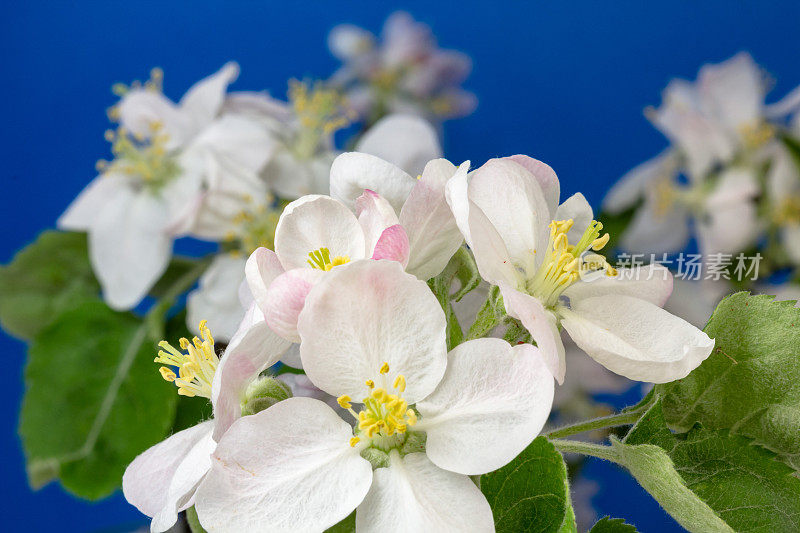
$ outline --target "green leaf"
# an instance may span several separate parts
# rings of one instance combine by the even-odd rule
[[[719,516],[736,531],[761,532],[800,531],[800,480],[792,475],[793,469],[777,460],[775,454],[752,443],[751,439],[731,434],[726,430],[706,430],[698,426],[686,434],[674,434],[667,428],[660,402],[656,402],[625,438],[626,444],[654,444],[664,449],[673,461],[676,469],[691,490],[710,505]]]
[[[119,486],[124,469],[136,455],[162,439],[172,424],[177,396],[173,386],[162,380],[153,361],[157,348],[147,340],[145,324],[131,314],[113,312],[100,301],[88,301],[62,315],[36,337],[31,345],[25,374],[26,388],[19,428],[27,458],[31,484],[38,486],[58,475],[64,488],[77,495],[91,499],[107,496]]]
[[[475,321],[470,327],[467,338],[472,339],[481,338],[485,336],[500,323],[500,320],[505,317],[505,310],[502,296],[497,286],[492,286],[489,291],[486,300],[479,310]]]
[[[709,336],[716,339],[716,348],[708,359],[684,379],[655,387],[663,399],[663,412],[668,425],[677,431],[686,432],[699,422],[707,429],[729,429],[733,433],[752,438],[757,443],[777,453],[796,470],[800,470],[800,310],[794,307],[794,302],[775,302],[770,295],[751,296],[746,293],[737,293],[727,297],[719,304],[705,329]]]
[[[566,466],[561,455],[545,437],[539,437],[515,459],[499,470],[482,476],[480,486],[492,509],[497,532],[548,532],[571,531],[568,517],[571,513]]]
[[[635,526],[627,523],[622,519],[606,516],[594,524],[589,533],[637,533]]]
[[[50,323],[59,314],[72,306],[73,302],[97,295],[101,289],[95,279],[89,261],[85,234],[54,231],[45,231],[32,243],[17,253],[10,264],[0,267],[0,323],[5,330],[18,338],[29,340]]]

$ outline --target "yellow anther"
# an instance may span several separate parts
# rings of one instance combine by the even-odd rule
[[[389,366],[388,362],[384,362],[380,368],[379,371],[380,374],[387,374],[389,371]]]
[[[381,388],[376,388],[371,391],[371,392],[370,396],[375,399],[379,401],[384,401],[387,396],[385,389]]]
[[[406,380],[404,376],[402,375],[398,375],[395,379],[393,383],[393,388],[394,388],[400,391],[401,393],[405,391],[406,385]]]
[[[164,379],[175,384],[178,388],[178,394],[186,396],[201,396],[211,399],[211,385],[219,360],[215,352],[213,337],[205,321],[201,321],[199,328],[202,338],[194,337],[191,343],[185,338],[180,339],[180,345],[185,353],[178,350],[166,341],[162,340],[158,345],[162,348],[154,361],[168,366],[159,367],[159,371]],[[173,370],[169,367],[178,368],[177,377]]]
[[[343,395],[337,398],[337,402],[342,408],[346,409],[350,409],[352,406],[351,400],[350,396],[346,395]]]
[[[373,380],[366,380],[365,384],[366,384],[367,387],[371,389],[374,388],[375,385]]]
[[[408,425],[414,426],[417,422],[417,417],[416,413],[413,409],[409,409],[405,412],[408,421]]]
[[[591,249],[595,251],[599,251],[609,242],[610,236],[607,232],[602,237],[595,239],[591,244]]]
[[[358,442],[360,442],[360,438],[355,436],[349,440],[349,443],[351,447],[355,447]]]

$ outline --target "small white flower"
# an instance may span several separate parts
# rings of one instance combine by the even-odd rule
[[[545,164],[523,155],[488,162],[469,176],[457,175],[448,185],[448,199],[461,229],[474,254],[479,271],[484,279],[500,287],[508,314],[522,322],[546,357],[554,376],[561,384],[565,374],[564,347],[558,330],[561,325],[580,348],[605,367],[630,379],[652,382],[668,382],[685,376],[710,354],[714,343],[705,333],[660,308],[672,290],[672,278],[667,269],[658,265],[616,270],[596,253],[608,242],[609,235],[601,235],[602,225],[592,219],[592,210],[580,192],[559,205],[560,184],[553,170]]]
[[[201,339],[181,340],[181,351],[162,341],[162,349],[156,361],[165,365],[161,369],[162,377],[177,384],[179,394],[190,396],[204,396],[212,401],[214,418],[177,433],[142,453],[126,468],[122,482],[125,498],[146,515],[152,517],[151,530],[155,532],[165,531],[175,524],[178,513],[194,505],[195,490],[211,468],[210,456],[221,437],[234,421],[241,416],[241,401],[249,383],[265,369],[275,364],[289,343],[268,331],[262,317],[260,321],[247,319],[231,341],[221,361],[216,356],[213,337],[204,322],[200,324]]]
[[[202,525],[210,531],[323,531],[356,510],[356,531],[493,531],[492,513],[484,496],[468,477],[500,468],[524,449],[539,432],[549,412],[553,394],[553,380],[535,347],[528,345],[512,346],[499,339],[482,339],[463,343],[447,355],[445,344],[445,318],[440,306],[425,283],[406,273],[392,261],[356,261],[331,271],[310,293],[299,323],[302,363],[313,385],[334,396],[355,418],[355,429],[321,401],[294,397],[234,423],[214,451],[212,470],[199,487],[194,501]]]
[[[105,300],[115,309],[126,309],[136,305],[165,270],[171,256],[173,239],[190,232],[202,201],[204,188],[222,168],[229,172],[236,171],[251,175],[256,173],[265,160],[259,153],[261,144],[269,142],[265,132],[240,117],[231,116],[219,117],[227,86],[238,76],[238,67],[231,62],[215,74],[193,86],[176,106],[160,92],[160,73],[144,87],[137,86],[125,92],[120,103],[111,110],[111,117],[120,121],[119,131],[107,133],[115,160],[101,166],[102,174],[90,183],[73,202],[58,221],[59,228],[89,232],[90,260],[103,288]]]

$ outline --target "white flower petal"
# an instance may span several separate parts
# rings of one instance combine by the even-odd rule
[[[151,532],[161,532],[170,529],[175,523],[177,519],[177,513],[186,509],[193,505],[196,488],[211,468],[211,455],[218,444],[207,431],[200,440],[186,453],[172,477],[167,493],[167,504],[153,518],[151,525]]]
[[[398,224],[399,220],[394,210],[388,202],[381,196],[373,191],[366,189],[363,194],[356,199],[355,204],[355,211],[365,236],[367,253],[371,255],[372,251],[377,243],[384,230],[389,227]]]
[[[218,72],[198,82],[187,91],[179,102],[181,112],[190,119],[194,129],[198,131],[212,121],[220,111],[224,100],[228,85],[235,81],[239,73],[239,66],[234,62],[228,62]]]
[[[551,213],[538,180],[522,166],[508,159],[495,159],[489,161],[473,173],[469,186],[469,199],[482,210],[500,236],[514,263],[525,270],[532,270],[536,262],[535,257],[544,255],[549,235],[548,226],[551,220]],[[475,239],[473,223],[471,225],[472,238]]]
[[[377,260],[384,259],[396,261],[406,268],[409,260],[409,239],[402,225],[396,224],[385,229],[379,238],[374,248],[371,259]]]
[[[265,302],[264,314],[271,329],[284,338],[295,343],[300,343],[300,338],[297,329],[298,318],[305,305],[307,296],[316,283],[325,276],[325,271],[309,268],[297,268],[288,271],[277,277],[270,285]]]
[[[171,255],[173,238],[165,229],[170,223],[170,215],[162,200],[144,191],[138,193],[128,189],[121,189],[119,194],[106,204],[98,214],[89,232],[90,258],[95,272],[102,286],[105,300],[113,309],[128,309],[136,305],[165,271]]]
[[[167,149],[174,149],[184,145],[196,131],[193,127],[190,118],[181,112],[179,108],[162,94],[142,88],[130,90],[122,99],[118,105],[120,125],[127,131],[134,135],[144,138],[151,138],[154,132],[154,128],[157,124],[160,133],[167,135]]]
[[[246,281],[255,301],[263,313],[267,307],[267,292],[272,281],[285,271],[277,256],[273,251],[263,247],[259,247],[251,254],[246,263],[245,268]]]
[[[622,295],[607,295],[578,301],[570,310],[563,310],[561,323],[578,346],[609,370],[634,380],[656,383],[665,383],[684,377],[706,359],[714,347],[714,341],[694,326],[647,301]]]
[[[188,295],[186,304],[187,312],[186,322],[189,328],[195,334],[199,334],[198,325],[201,320],[207,320],[209,328],[217,340],[227,342],[232,338],[245,314],[239,299],[239,288],[245,276],[245,259],[227,254],[221,254],[214,258],[211,264],[200,278],[198,288],[194,290]]]
[[[716,119],[724,123],[732,132],[744,125],[754,123],[761,118],[766,90],[765,76],[749,54],[741,51],[733,57],[719,64],[709,64],[702,67],[698,75],[698,87],[703,104]]]
[[[348,395],[357,400],[365,395],[367,379],[376,379],[382,363],[387,362],[390,368],[389,378],[403,373],[408,384],[403,396],[411,405],[433,391],[443,375],[446,366],[445,317],[438,302],[425,283],[404,272],[401,265],[392,261],[368,261],[357,262],[334,268],[317,284],[308,296],[298,322],[298,331],[302,340],[300,348],[303,367],[316,386],[334,396]]]
[[[349,152],[339,155],[333,162],[330,172],[330,186],[331,196],[352,208],[356,199],[363,194],[364,189],[369,189],[379,194],[387,200],[398,213],[416,182],[416,180],[396,166],[373,155],[355,152]]]
[[[302,362],[300,357],[299,344],[293,342],[291,345],[280,359],[280,362],[288,366],[293,368],[302,369]]]
[[[344,204],[327,196],[309,195],[294,201],[285,208],[276,227],[275,238],[275,251],[281,263],[286,270],[309,267],[309,253],[325,248],[329,250],[331,259],[337,256],[345,256],[353,260],[365,258],[365,237],[356,217]]]
[[[210,123],[192,142],[191,148],[195,150],[204,150],[213,154],[227,171],[224,175],[222,181],[250,180],[257,179],[256,173],[262,169],[277,146],[264,127],[254,120],[235,115],[227,115],[219,118]],[[219,187],[219,182],[211,185]],[[250,185],[245,190],[254,188]]]
[[[302,159],[286,148],[278,147],[263,171],[264,176],[272,191],[278,196],[282,198],[292,199],[311,194],[327,194],[329,190],[329,177],[332,163],[336,154],[328,151],[320,153],[309,159]]]
[[[680,251],[686,246],[689,236],[688,214],[685,209],[677,206],[665,212],[660,212],[652,202],[646,202],[642,207],[638,209],[621,238],[621,247],[627,251],[635,254],[666,253]]]
[[[356,58],[361,55],[369,52],[372,48],[374,44],[374,35],[367,30],[351,24],[339,24],[332,29],[328,37],[328,47],[332,54],[340,60],[345,61]]]
[[[97,177],[90,182],[71,203],[67,209],[58,219],[56,226],[60,229],[74,231],[87,231],[107,203],[114,201],[116,196],[127,193],[131,188],[130,181],[126,175],[107,173]]]
[[[471,234],[469,224],[469,208],[468,185],[470,174],[465,174],[461,172],[456,172],[446,184],[445,189],[445,199],[452,212],[457,225],[463,236],[467,244],[472,248]]]
[[[214,438],[218,440],[221,436],[241,413],[241,401],[247,387],[261,372],[275,364],[290,346],[289,342],[280,337],[270,329],[257,305],[253,304],[248,310],[239,328],[228,345],[215,373],[212,385],[212,400],[215,418]]]
[[[444,470],[436,466],[422,453],[413,453],[401,458],[393,456],[389,468],[380,468],[375,471],[372,487],[356,513],[356,530],[360,533],[378,533],[389,531],[400,533],[437,532],[494,532],[493,516],[487,500],[469,477]]]
[[[727,205],[712,209],[704,219],[698,222],[697,229],[700,250],[706,261],[713,260],[708,256],[721,253],[733,254],[744,250],[757,238],[759,231],[759,223],[757,209],[754,202],[748,200],[741,202]]]
[[[478,269],[483,279],[493,284],[505,283],[511,286],[515,287],[524,282],[524,276],[516,267],[502,238],[491,222],[479,207],[470,201],[468,215],[472,249]]]
[[[566,220],[571,219],[575,222],[567,235],[570,243],[574,243],[578,242],[593,219],[593,212],[591,207],[585,197],[580,193],[576,193],[560,204],[555,213],[554,220]]]
[[[123,476],[122,485],[123,492],[128,502],[135,506],[143,513],[151,517],[155,515],[168,505],[168,491],[173,478],[180,464],[186,457],[190,450],[212,433],[213,421],[206,421],[172,435],[163,441],[153,446],[138,456],[128,465]]]
[[[559,384],[563,383],[566,369],[565,364],[565,353],[555,317],[552,313],[546,310],[538,299],[525,293],[516,290],[504,283],[499,284],[507,314],[519,320],[530,333],[539,348],[541,356],[548,368]]]
[[[428,162],[421,177],[412,190],[400,213],[400,222],[404,227],[409,238],[411,256],[406,270],[424,280],[434,277],[440,273],[463,242],[463,237],[445,197],[445,187],[450,179],[460,179],[453,176],[458,173],[466,179],[469,161],[457,167],[442,158]]]
[[[201,524],[209,531],[261,532],[266,529],[276,532],[299,532],[322,531],[344,519],[359,505],[369,490],[373,475],[370,463],[359,456],[358,450],[348,445],[353,429],[321,401],[309,398],[289,398],[259,413],[239,419],[222,438],[213,457],[213,468],[196,492],[195,504]]]
[[[404,114],[390,114],[377,121],[359,140],[355,147],[355,151],[373,155],[393,164],[413,176],[420,175],[429,161],[442,157],[442,149],[440,145],[437,132],[429,122],[419,116]]]
[[[612,277],[600,272],[598,276],[588,276],[567,288],[563,294],[569,298],[571,302],[591,297],[618,294],[642,299],[662,307],[671,294],[673,286],[673,276],[665,266],[657,264],[652,265],[618,268],[618,274]]]
[[[555,213],[559,204],[560,192],[560,183],[554,170],[547,164],[525,155],[514,155],[507,158],[521,165],[536,178],[543,192],[551,215]]]
[[[644,195],[647,187],[654,181],[662,177],[669,176],[673,173],[675,154],[671,149],[667,149],[659,155],[640,164],[629,171],[619,179],[608,192],[603,200],[602,208],[612,214],[617,214],[635,205]]]
[[[449,353],[447,370],[442,381],[434,392],[416,406],[422,416],[419,428],[427,433],[426,454],[436,465],[447,470],[467,475],[483,474],[500,468],[515,458],[540,432],[549,415],[554,393],[554,380],[537,348],[527,344],[512,347],[503,339],[486,338],[463,342]]]

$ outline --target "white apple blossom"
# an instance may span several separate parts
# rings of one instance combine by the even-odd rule
[[[194,503],[201,523],[208,531],[323,531],[356,510],[356,531],[494,531],[492,512],[484,496],[468,476],[491,472],[509,462],[531,442],[545,423],[552,402],[553,380],[536,348],[530,345],[511,346],[501,339],[480,339],[461,344],[447,355],[445,341],[445,319],[441,307],[425,283],[406,273],[396,261],[355,261],[333,270],[312,290],[300,317],[301,357],[308,376],[317,387],[334,396],[354,417],[355,428],[320,400],[293,397],[252,416],[239,419],[224,434],[212,456],[212,468],[197,490]]]
[[[768,86],[764,74],[748,53],[741,53],[719,64],[706,65],[700,70],[697,81],[673,80],[664,91],[662,106],[647,111],[648,118],[672,142],[672,147],[629,172],[609,192],[604,201],[603,208],[613,214],[627,210],[643,198],[643,205],[637,209],[629,229],[621,237],[621,247],[633,253],[677,252],[683,250],[690,238],[693,224],[701,252],[705,254],[738,252],[753,244],[762,228],[758,218],[756,200],[760,193],[759,179],[762,167],[777,151],[776,126],[771,120],[784,117],[800,106],[800,87],[788,95],[780,102],[767,106],[764,101]],[[687,179],[685,183],[677,177],[683,173]]]
[[[249,176],[258,172],[266,159],[261,153],[270,141],[262,127],[238,115],[220,115],[227,86],[238,76],[238,66],[230,62],[215,74],[199,82],[188,91],[177,105],[160,93],[160,71],[154,71],[154,81],[125,90],[121,100],[109,114],[121,123],[118,132],[107,132],[115,160],[100,166],[102,173],[83,190],[57,222],[60,228],[88,232],[91,262],[103,289],[105,299],[114,309],[125,309],[135,306],[163,273],[171,257],[173,239],[190,232],[206,186],[214,181],[221,171],[231,174],[242,173]]]
[[[329,81],[345,90],[350,104],[362,119],[373,122],[389,112],[408,112],[422,115],[436,121],[470,114],[477,107],[474,94],[462,90],[460,86],[471,70],[471,60],[461,52],[439,49],[429,27],[416,21],[408,13],[396,12],[386,20],[380,44],[370,32],[350,24],[339,25],[331,31],[328,42],[331,52],[344,64]]]
[[[545,164],[525,156],[514,156],[510,158],[491,160],[467,177],[460,175],[448,182],[448,199],[461,229],[473,252],[482,278],[500,287],[507,313],[526,327],[548,360],[549,367],[558,381],[563,382],[565,370],[564,347],[559,334],[559,326],[563,327],[580,348],[608,369],[634,380],[662,383],[684,377],[710,354],[714,344],[705,333],[660,308],[672,290],[672,277],[666,269],[658,265],[616,270],[596,253],[608,242],[609,234],[601,235],[602,225],[592,219],[592,210],[580,192],[559,205],[560,184],[554,171]]]
[[[164,378],[175,383],[180,395],[209,397],[213,406],[214,418],[174,434],[140,454],[127,468],[123,476],[122,487],[126,499],[146,515],[152,517],[151,532],[165,531],[175,524],[178,513],[194,505],[195,491],[212,466],[210,457],[222,435],[241,414],[241,403],[248,386],[262,371],[276,363],[289,344],[268,330],[263,320],[255,321],[249,319],[244,321],[220,360],[215,352],[213,339],[206,323],[200,323],[201,338],[196,338],[191,342],[181,338],[181,352],[163,340],[157,361],[165,365],[160,370]],[[180,369],[177,376],[172,368]]]
[[[275,252],[261,247],[251,257],[253,267],[247,270],[247,281],[271,328],[293,342],[299,342],[297,319],[309,290],[332,269],[358,259],[389,259],[397,261],[410,273],[425,281],[439,274],[462,243],[463,239],[445,199],[445,185],[456,173],[466,175],[468,162],[457,167],[443,159],[430,161],[417,181],[399,168],[374,156],[357,153],[346,153],[337,158],[331,170],[331,191],[344,201],[321,195],[305,196],[289,204],[281,215],[275,234]],[[266,280],[274,275],[254,265],[277,263],[284,272],[269,284]],[[376,192],[363,187],[372,183],[387,190],[391,197],[385,198]],[[350,188],[342,187],[346,180],[360,196],[354,201],[348,201]]]

